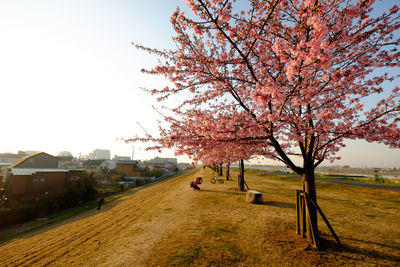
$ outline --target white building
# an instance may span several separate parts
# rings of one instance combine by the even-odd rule
[[[110,150],[99,149],[95,149],[93,152],[89,153],[88,158],[88,159],[95,160],[102,160],[100,159],[110,160]]]

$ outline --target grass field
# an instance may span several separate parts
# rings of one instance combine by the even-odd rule
[[[318,178],[330,179],[348,181],[354,182],[371,184],[386,185],[391,186],[400,187],[399,178],[391,179],[379,177],[367,176],[357,176],[356,173],[354,175],[332,174],[315,173],[315,177]],[[271,168],[260,167],[258,168],[245,168],[246,172],[264,172],[278,175],[299,176],[299,175],[293,172],[287,172]],[[238,167],[233,167],[232,170],[238,170]]]
[[[317,182],[318,201],[345,247],[341,248],[337,247],[326,226],[320,220],[320,231],[326,240],[324,251],[313,251],[306,241],[295,234],[295,190],[301,187],[300,179],[249,172],[246,176],[248,186],[263,193],[265,204],[255,205],[244,202],[245,192],[236,191],[237,181],[226,181],[223,185],[210,183],[211,171],[199,169],[192,172],[131,193],[105,204],[100,212],[92,208],[62,220],[56,221],[0,241],[0,266],[33,265],[47,265],[68,266],[72,265],[101,266],[263,266],[357,265],[372,266],[378,265],[400,266],[400,192],[355,187],[324,182]],[[189,181],[200,175],[204,178],[200,193],[189,188]]]

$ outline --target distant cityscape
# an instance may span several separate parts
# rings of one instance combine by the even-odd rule
[[[177,158],[165,158],[157,157],[145,161],[135,160],[128,156],[115,155],[111,158],[109,149],[96,149],[87,155],[81,155],[74,157],[70,151],[62,151],[55,155],[39,151],[19,151],[15,153],[0,153],[0,208],[8,208],[15,218],[14,222],[25,219],[18,217],[18,210],[22,208],[32,209],[32,214],[37,214],[41,212],[53,212],[61,208],[65,208],[92,200],[97,196],[106,195],[154,181],[178,172],[190,166],[186,163],[178,163]]]
[[[106,149],[94,149],[93,151],[86,155],[79,154],[78,157],[74,157],[72,153],[68,151],[61,151],[56,155],[52,155],[60,159],[60,163],[59,168],[68,169],[82,169],[86,170],[88,164],[87,162],[89,161],[93,163],[95,160],[100,162],[99,166],[103,160],[105,165],[108,170],[114,170],[118,161],[135,161],[140,165],[144,165],[148,166],[152,165],[156,165],[161,168],[166,169],[171,169],[172,167],[167,166],[175,166],[179,169],[183,169],[188,163],[178,163],[177,158],[168,158],[156,157],[152,159],[144,161],[135,160],[130,156],[125,156],[115,155],[111,158],[110,150]],[[35,151],[27,150],[25,151],[19,151],[16,153],[0,153],[0,176],[3,169],[25,157],[42,151]]]

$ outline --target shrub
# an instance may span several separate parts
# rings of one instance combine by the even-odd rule
[[[66,188],[60,204],[61,208],[67,208],[83,203],[93,200],[97,197],[97,192],[96,185],[97,187],[97,182],[92,173],[86,174],[86,173],[81,176],[81,179],[74,181],[68,181],[66,184]]]
[[[151,170],[147,169],[146,172],[146,176],[149,177],[153,177],[153,176],[157,177],[161,177],[163,175],[164,171],[161,169],[155,169]]]
[[[114,191],[118,192],[119,191],[123,190],[123,188],[119,182],[121,182],[123,180],[124,176],[121,174],[116,174],[111,177],[111,185]]]
[[[381,177],[375,176],[375,180],[374,178],[375,182],[381,183],[379,184],[384,184],[385,183],[385,179]]]
[[[0,226],[8,225],[17,223],[28,220],[36,216],[37,214],[37,210],[35,206],[31,205],[26,205],[28,206],[22,206],[18,208],[12,209],[5,209],[7,208],[0,209],[0,218],[1,218],[0,222]]]

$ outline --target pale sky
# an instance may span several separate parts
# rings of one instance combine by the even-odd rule
[[[0,0],[0,63],[1,113],[0,152],[11,152],[15,153],[19,150],[31,150],[42,151],[55,155],[62,150],[68,150],[75,156],[87,154],[95,149],[110,149],[112,157],[116,155],[130,156],[132,152],[132,144],[126,144],[116,138],[145,134],[135,122],[139,121],[150,134],[157,134],[157,120],[162,118],[152,109],[152,105],[159,105],[153,97],[138,88],[143,87],[152,88],[165,86],[168,82],[162,78],[142,74],[139,69],[154,66],[156,58],[136,49],[131,45],[131,41],[155,48],[173,48],[172,37],[174,33],[168,19],[178,6],[188,12],[183,0]],[[334,164],[349,164],[353,166],[400,167],[400,149],[390,150],[384,146],[359,141],[348,142],[348,146],[340,152],[342,159]],[[173,151],[165,151],[161,154],[144,151],[142,144],[135,144],[135,159],[148,159],[155,156],[174,157]],[[397,0],[385,0],[385,5],[392,6]],[[185,157],[179,157],[179,161],[190,161]],[[265,161],[266,164],[278,164],[277,162]]]

